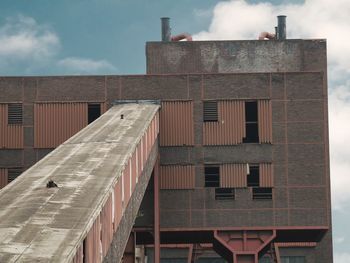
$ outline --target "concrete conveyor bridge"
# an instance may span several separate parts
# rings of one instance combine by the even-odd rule
[[[158,145],[157,140],[159,129],[159,105],[150,104],[128,103],[114,106],[94,122],[61,145],[25,172],[12,183],[0,191],[0,262],[99,262],[106,261],[113,253],[113,262],[120,262],[126,243],[158,155]],[[47,188],[46,183],[52,179],[59,187]]]

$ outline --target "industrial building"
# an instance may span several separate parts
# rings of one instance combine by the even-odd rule
[[[102,244],[103,262],[113,262],[124,253],[123,262],[173,262],[296,263],[332,263],[332,249],[327,92],[327,64],[326,39],[286,39],[285,17],[280,17],[275,37],[269,40],[179,41],[176,36],[171,38],[168,19],[163,19],[163,41],[146,43],[147,75],[0,77],[0,189],[0,219],[6,218],[4,206],[16,198],[13,192],[27,191],[25,185],[41,181],[38,175],[45,177],[52,167],[64,157],[63,149],[85,142],[115,142],[130,144],[130,151],[125,151],[125,165],[118,168],[130,181],[110,177],[116,190],[111,198],[101,197],[101,215],[88,221],[81,229],[79,241],[85,244],[72,249],[78,256],[72,262],[102,262],[100,255],[86,253],[86,247]],[[9,247],[11,230],[19,226],[7,220],[0,223],[0,262],[3,255],[16,255]],[[73,192],[60,193],[60,185],[79,184],[79,172],[75,167],[76,173],[54,174],[59,187],[55,194],[64,200],[73,196]],[[102,220],[102,213],[112,213],[113,222],[107,220],[113,230],[107,241],[101,237],[104,228],[96,228],[96,220]],[[133,120],[137,142],[132,141],[119,122],[113,118],[112,111],[118,116],[118,121],[128,120],[128,116],[136,116]],[[99,158],[92,154],[87,157],[87,152],[98,151],[98,146],[81,153],[81,158]],[[117,193],[123,195],[123,204],[111,201]],[[131,208],[124,199],[124,194],[134,202]],[[97,176],[89,187],[100,182]],[[89,233],[94,236],[86,246]],[[102,126],[100,131],[105,137],[96,134]],[[134,166],[142,170],[133,172]],[[155,105],[142,107],[143,103]],[[115,211],[123,211],[123,217]],[[188,35],[179,36],[190,40]],[[102,170],[100,177],[105,178]]]

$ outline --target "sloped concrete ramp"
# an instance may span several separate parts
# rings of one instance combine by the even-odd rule
[[[0,262],[102,262],[107,255],[114,254],[113,262],[120,262],[131,229],[158,154],[159,106],[154,104],[128,103],[114,106],[94,122],[65,142],[7,186],[0,191]],[[115,238],[119,240],[118,247],[110,251],[110,245]],[[48,180],[53,180],[58,187],[47,188]]]

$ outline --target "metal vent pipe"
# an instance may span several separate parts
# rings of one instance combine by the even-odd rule
[[[171,41],[171,33],[170,22],[170,18],[168,17],[162,17],[161,20],[162,41],[164,42],[168,42]]]
[[[278,19],[278,37],[277,39],[281,40],[285,40],[286,38],[286,17],[285,15],[281,15],[277,17]]]

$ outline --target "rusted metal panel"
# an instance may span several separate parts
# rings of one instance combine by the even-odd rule
[[[127,204],[130,198],[131,194],[131,185],[130,168],[130,164],[128,163],[123,172],[123,176],[124,190],[124,198],[125,204]]]
[[[271,101],[269,100],[258,100],[258,122],[259,138],[259,142],[262,143],[272,143],[272,110]]]
[[[203,145],[230,145],[242,143],[243,139],[246,135],[245,120],[245,106],[244,101],[240,100],[229,100],[225,101],[218,101],[218,122],[203,122]]]
[[[273,165],[270,163],[260,163],[259,166],[259,179],[260,187],[272,187],[274,186]]]
[[[101,230],[100,217],[99,215],[96,219],[85,240],[84,261],[86,263],[98,263],[102,262],[102,250],[100,237],[101,235]]]
[[[193,112],[193,101],[163,101],[160,113],[160,146],[173,146],[194,145],[194,135]]]
[[[8,178],[7,169],[5,168],[0,168],[0,189],[4,187],[8,184]]]
[[[107,253],[113,238],[113,231],[112,214],[113,210],[112,205],[112,194],[108,199],[102,210],[100,215],[101,221],[101,237],[102,249],[103,257],[105,257]]]
[[[8,124],[8,104],[0,104],[0,148],[20,149],[24,147],[24,140],[23,125],[19,124]]]
[[[192,165],[169,165],[167,166],[160,166],[160,189],[194,189],[195,187],[195,167]]]
[[[88,108],[88,103],[36,103],[34,106],[34,148],[54,148],[58,146],[83,128],[88,125],[88,116],[87,112]]]
[[[116,231],[120,222],[122,215],[123,211],[122,188],[122,182],[120,179],[116,184],[114,188],[114,228],[114,232]]]
[[[317,246],[317,242],[278,242],[280,243],[276,243],[274,244],[278,246],[279,247],[315,247]]]
[[[81,245],[77,250],[75,257],[73,259],[73,263],[84,263],[84,256],[83,245]]]
[[[247,187],[247,164],[241,164],[235,163],[233,164],[224,164],[220,165],[220,187],[224,188],[243,187]]]

